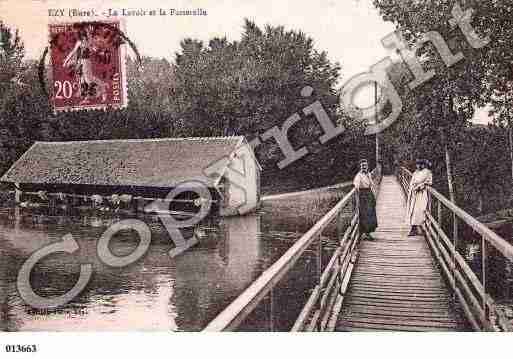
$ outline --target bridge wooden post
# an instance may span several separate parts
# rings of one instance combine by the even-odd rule
[[[322,230],[320,234],[319,233],[319,238],[317,246],[317,278],[318,282],[317,282],[320,289],[321,289],[322,285],[322,276],[323,272],[322,267]],[[322,311],[323,301],[322,296],[320,296],[318,302],[318,306],[319,308],[318,310],[319,316]],[[314,330],[319,331],[321,331],[320,327],[320,323],[317,319]]]
[[[442,205],[441,201],[438,200],[437,203],[438,203],[437,208],[437,221],[439,225],[443,228],[443,224],[442,209]]]
[[[270,331],[273,332],[275,331],[274,318],[274,296],[273,291],[274,293],[274,289],[273,287],[270,291],[269,295],[270,303]]]
[[[71,206],[74,208],[78,207],[80,201],[78,197],[74,195],[71,198]]]
[[[15,206],[14,210],[14,214],[15,218],[14,227],[15,231],[19,231],[20,229],[20,224],[21,224],[23,219],[22,216],[21,209],[19,206]]]
[[[486,241],[484,237],[485,236],[481,236],[481,274],[482,278],[481,278],[483,290],[482,297],[483,316],[482,321],[486,328],[488,321],[487,291],[486,270],[487,253],[486,246]]]
[[[456,258],[456,253],[458,246],[458,218],[454,212],[453,215],[453,245],[451,259],[451,269],[453,280],[455,280],[456,262],[455,264]],[[457,294],[453,293],[454,297]]]
[[[376,168],[378,168],[381,170],[381,160],[380,139],[380,134],[376,132],[375,139],[375,144]],[[378,84],[379,83],[375,82],[375,89],[374,93],[375,97],[375,104],[376,108],[375,119],[376,125],[378,122],[379,113],[378,110]]]
[[[19,183],[15,183],[15,203],[17,204],[21,203],[22,199],[22,193],[23,193],[20,188],[20,184]]]
[[[322,234],[323,233],[319,234],[319,238],[317,246],[317,279],[319,284],[321,283],[322,269]]]
[[[132,200],[131,204],[133,212],[137,214],[139,210],[138,201],[139,201],[139,197],[133,197]]]
[[[455,246],[455,248],[458,240],[458,218],[456,214],[454,212],[453,215],[453,239]]]
[[[143,211],[144,213],[145,203],[145,199],[142,197],[137,197],[136,202],[137,211],[142,213]]]

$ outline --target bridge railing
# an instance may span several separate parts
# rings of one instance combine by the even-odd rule
[[[325,330],[329,325],[334,326],[334,320],[330,315],[340,296],[347,288],[350,275],[354,266],[355,254],[359,238],[358,227],[358,210],[356,191],[353,189],[345,196],[272,265],[259,276],[255,281],[213,320],[205,327],[204,331],[234,331],[240,325],[278,284],[282,278],[291,271],[296,263],[307,251],[312,245],[317,244],[317,260],[318,280],[291,331],[304,331]],[[338,246],[324,270],[320,270],[322,263],[321,257],[323,232],[330,225],[339,218],[345,208],[353,204],[352,219],[340,241]],[[378,183],[381,181],[381,171],[376,169],[372,173],[373,180]]]
[[[488,253],[492,249],[507,260],[513,261],[513,246],[490,229],[453,203],[433,188],[428,186],[429,208],[426,212],[426,220],[422,226],[428,242],[453,292],[474,330],[485,331],[511,331],[512,327],[502,309],[498,308],[488,289]],[[481,262],[476,274],[458,249],[465,238],[459,238],[465,226],[480,237]],[[400,168],[397,175],[406,197],[408,194],[412,173],[405,168]],[[448,212],[449,216],[443,214]]]

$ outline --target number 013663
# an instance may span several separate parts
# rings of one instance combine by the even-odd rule
[[[5,352],[10,353],[32,353],[37,352],[37,347],[35,344],[25,345],[15,344],[11,344],[13,345],[5,345]]]

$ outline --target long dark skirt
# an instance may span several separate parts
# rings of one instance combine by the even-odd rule
[[[374,232],[377,227],[376,204],[375,197],[370,189],[359,189],[359,226],[360,234]]]

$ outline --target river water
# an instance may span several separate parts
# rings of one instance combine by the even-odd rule
[[[136,217],[150,226],[152,238],[150,248],[141,259],[128,267],[120,268],[109,267],[98,258],[96,245],[102,234],[112,224],[130,215],[48,215],[6,208],[0,210],[0,331],[197,331],[203,328],[291,246],[303,234],[344,195],[339,189],[298,197],[266,202],[257,213],[241,217],[225,218],[209,218],[193,228],[183,231],[192,234],[192,230],[200,240],[198,244],[175,258],[169,257],[168,252],[174,247],[166,230],[157,216],[141,215]],[[317,279],[317,251],[312,247],[301,258],[293,270],[263,301],[239,328],[239,330],[289,330],[300,311]],[[17,274],[23,263],[36,251],[52,243],[58,242],[70,232],[81,248],[73,254],[57,253],[42,259],[33,269],[31,275],[32,286],[37,294],[44,297],[58,296],[67,292],[78,280],[81,264],[92,263],[93,274],[86,288],[70,302],[56,309],[35,309],[26,304],[18,293],[16,285]],[[122,231],[112,238],[110,251],[117,256],[129,255],[139,243],[136,232]],[[336,226],[323,236],[322,262],[326,264],[333,250],[336,236]]]

